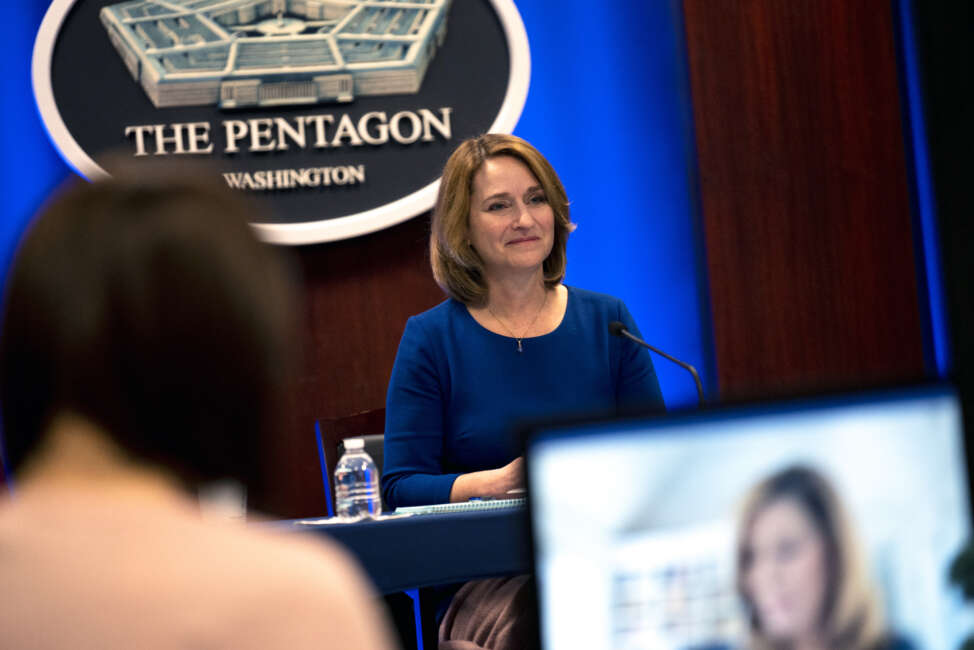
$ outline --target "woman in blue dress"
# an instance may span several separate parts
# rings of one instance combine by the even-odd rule
[[[619,321],[638,336],[638,329],[621,299],[561,284],[565,274],[567,238],[573,229],[566,192],[550,163],[530,144],[512,135],[488,134],[463,142],[446,163],[432,220],[430,250],[433,275],[449,298],[435,308],[408,319],[388,388],[382,490],[389,507],[466,501],[472,498],[506,498],[523,489],[522,461],[512,432],[518,422],[585,413],[613,414],[664,407],[649,352],[609,332],[609,323]],[[531,635],[531,604],[527,576],[468,582],[453,599],[440,630],[441,648],[524,648]]]
[[[620,299],[561,284],[565,274],[567,238],[573,229],[566,192],[551,165],[532,145],[512,135],[489,134],[462,142],[446,164],[432,221],[429,252],[434,276],[449,298],[433,309],[408,319],[388,388],[382,493],[390,507],[464,501],[474,497],[504,497],[522,487],[521,461],[511,429],[520,421],[582,413],[614,413],[662,407],[663,403],[649,353],[629,341],[609,334],[608,323],[621,320],[634,334],[639,330]]]

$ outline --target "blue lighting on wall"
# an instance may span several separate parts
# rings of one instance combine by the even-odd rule
[[[0,123],[0,140],[5,150],[0,158],[0,189],[3,199],[0,209],[0,281],[4,277],[17,241],[29,219],[47,195],[71,173],[49,142],[34,103],[30,77],[30,64],[34,39],[47,7],[46,3],[36,2],[12,3],[4,8],[4,20],[0,22],[0,40],[3,44],[4,60],[18,65],[8,65],[0,77],[3,101],[3,119]]]
[[[898,10],[903,89],[906,102],[907,126],[910,148],[913,156],[912,163],[915,203],[919,219],[918,233],[921,239],[915,247],[921,251],[926,279],[927,296],[920,296],[921,302],[927,298],[934,360],[938,376],[945,378],[951,369],[949,335],[944,294],[937,222],[934,180],[932,175],[927,147],[922,88],[911,0],[902,0],[894,4]]]
[[[681,6],[677,1],[626,3],[620,6],[557,0],[524,0],[518,3],[531,46],[532,76],[527,103],[515,133],[535,144],[554,165],[567,189],[577,230],[569,240],[567,283],[617,296],[626,302],[647,341],[698,368],[707,394],[716,394],[708,295],[696,198],[695,152]],[[657,357],[654,361],[668,407],[696,404],[695,384],[687,372]]]

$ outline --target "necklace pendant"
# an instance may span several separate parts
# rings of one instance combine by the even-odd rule
[[[520,354],[521,353],[523,352],[522,341],[519,337],[517,340],[517,350]]]

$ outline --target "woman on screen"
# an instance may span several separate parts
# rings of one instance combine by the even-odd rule
[[[609,323],[620,320],[633,334],[639,331],[624,304],[617,298],[564,285],[567,238],[573,229],[566,192],[550,163],[532,145],[512,135],[489,134],[464,141],[446,163],[433,215],[429,246],[433,275],[449,299],[430,310],[409,319],[400,344],[388,389],[384,451],[383,496],[391,507],[465,501],[475,497],[505,498],[523,491],[522,459],[511,428],[520,420],[557,417],[576,412],[613,413],[629,409],[662,408],[662,399],[649,353],[627,340],[610,335]],[[480,616],[488,607],[475,605],[471,617],[446,615],[455,630],[466,620],[486,631]],[[490,586],[494,596],[509,592],[506,584]],[[476,640],[487,643],[487,632]]]
[[[750,624],[751,646],[756,650],[775,649],[804,650],[909,650],[912,645],[891,635],[885,625],[878,596],[870,579],[849,521],[834,490],[821,474],[807,467],[793,466],[771,476],[754,487],[745,503],[739,530],[737,561],[738,572],[737,585]]]

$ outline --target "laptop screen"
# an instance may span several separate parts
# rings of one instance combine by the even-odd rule
[[[815,634],[827,646],[841,635],[898,648],[958,648],[974,622],[958,589],[948,582],[949,565],[970,537],[971,527],[961,414],[957,398],[949,388],[927,387],[905,391],[675,415],[638,421],[615,421],[543,429],[530,438],[527,457],[542,642],[543,648],[733,648],[796,642]]]

